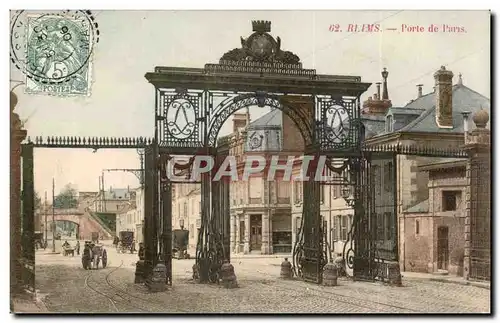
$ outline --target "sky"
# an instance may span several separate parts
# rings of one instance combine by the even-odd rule
[[[24,121],[29,136],[115,136],[120,137],[145,136],[152,137],[154,126],[154,88],[144,77],[145,73],[153,70],[155,66],[192,67],[202,68],[206,63],[216,63],[226,51],[240,47],[240,36],[247,38],[252,32],[251,20],[268,20],[272,22],[271,35],[281,37],[281,49],[291,51],[299,56],[304,68],[313,68],[320,74],[351,75],[361,76],[363,82],[381,82],[381,71],[384,66],[389,72],[388,82],[389,96],[394,106],[403,106],[417,95],[416,84],[424,84],[423,93],[431,92],[434,84],[433,73],[443,65],[455,74],[454,83],[462,73],[464,85],[490,98],[490,15],[488,11],[324,11],[93,11],[99,25],[100,39],[93,54],[91,95],[87,97],[58,97],[23,93],[24,86],[17,87],[15,91],[19,99],[16,111]],[[53,177],[56,184],[56,194],[66,183],[71,183],[82,191],[97,191],[99,177],[104,169],[121,168],[139,168],[139,159],[135,150],[112,150],[54,149],[40,148],[35,150],[35,189],[43,197],[45,190],[51,195]],[[105,187],[136,187],[140,184],[134,174],[105,172]],[[396,28],[396,30],[376,33],[347,32],[349,24],[366,24],[379,23],[382,28]],[[427,32],[431,23],[442,29],[444,25],[466,28],[464,33],[444,32]],[[25,80],[24,75],[11,64],[11,81]],[[403,25],[424,27],[424,32],[402,32]],[[252,121],[264,114],[266,109],[256,108],[250,110]],[[230,118],[219,135],[229,134],[231,127]],[[374,85],[361,97],[364,101],[376,91]],[[344,32],[330,32],[330,25],[338,25]]]

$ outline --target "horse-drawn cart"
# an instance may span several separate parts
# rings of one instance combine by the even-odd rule
[[[99,266],[102,262],[102,268],[106,268],[107,264],[107,251],[102,245],[98,245],[86,240],[84,249],[82,255],[82,262],[83,268],[87,270],[92,269],[99,269]]]
[[[125,253],[126,251],[130,251],[130,253],[134,253],[136,251],[135,247],[134,232],[130,231],[120,231],[119,234],[119,239],[117,245],[117,250],[118,252]]]

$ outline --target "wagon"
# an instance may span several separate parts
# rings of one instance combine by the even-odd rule
[[[92,269],[99,269],[99,265],[106,269],[107,263],[107,251],[102,245],[98,245],[91,242],[87,241],[84,248],[82,255],[82,264],[83,268],[87,270]]]
[[[129,253],[134,253],[135,249],[135,247],[134,232],[130,231],[120,231],[119,234],[119,241],[117,245],[117,251],[120,252],[124,253],[129,250],[131,252]]]

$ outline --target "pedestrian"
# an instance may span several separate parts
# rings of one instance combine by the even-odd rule
[[[77,255],[79,255],[80,249],[80,243],[78,239],[77,241],[76,245],[76,249]]]

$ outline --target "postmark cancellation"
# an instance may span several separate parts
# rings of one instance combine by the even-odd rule
[[[92,64],[92,55],[94,47],[98,40],[97,24],[89,11],[75,11],[67,10],[58,12],[42,13],[32,13],[20,12],[14,16],[11,33],[11,59],[15,66],[21,70],[26,76],[26,92],[33,94],[47,94],[64,96],[71,95],[90,95]]]

